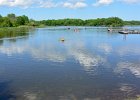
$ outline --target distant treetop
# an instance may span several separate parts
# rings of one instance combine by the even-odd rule
[[[9,14],[5,17],[4,17],[0,15],[0,27],[15,27],[23,25],[36,26],[103,26],[114,27],[118,27],[126,25],[140,25],[140,21],[123,21],[121,18],[117,17],[102,18],[92,19],[85,20],[79,19],[68,19],[70,18],[64,19],[60,19],[56,20],[54,19],[50,20],[46,20],[36,21],[32,19],[30,19],[25,15],[20,16],[16,16],[16,15],[12,13],[10,14]]]

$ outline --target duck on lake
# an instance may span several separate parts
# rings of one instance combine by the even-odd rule
[[[64,42],[66,40],[63,38],[58,39],[62,42]]]

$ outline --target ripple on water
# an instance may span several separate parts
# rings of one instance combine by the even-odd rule
[[[127,71],[128,70],[129,70],[131,74],[138,78],[140,78],[140,64],[138,63],[124,62],[120,62],[116,65],[118,66],[114,69],[114,72],[120,74],[120,75],[124,75]]]

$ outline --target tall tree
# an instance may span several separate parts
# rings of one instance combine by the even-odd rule
[[[7,17],[11,19],[15,19],[16,17],[16,15],[12,13],[10,14],[8,14]]]
[[[6,27],[12,27],[13,26],[9,18],[5,17],[4,16],[2,24],[1,25],[1,26]]]

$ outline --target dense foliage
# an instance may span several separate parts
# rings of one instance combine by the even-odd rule
[[[124,21],[121,19],[117,17],[102,18],[94,19],[85,20],[79,19],[60,19],[56,20],[52,19],[53,20],[48,20],[36,21],[32,19],[30,19],[26,16],[25,15],[19,16],[14,15],[16,14],[9,14],[5,17],[4,17],[0,15],[0,27],[15,27],[23,25],[34,26],[110,26],[115,27],[127,25],[140,25],[140,21]]]
[[[98,19],[100,18],[96,19],[85,20],[77,19],[66,19],[52,20],[44,20],[39,22],[40,24],[44,24],[48,26],[123,26],[123,20],[117,17],[111,17],[109,18],[102,18]]]
[[[25,27],[23,26],[21,27],[10,27],[0,28],[0,39],[3,38],[8,38],[20,36],[25,36],[29,35],[29,30],[31,34],[32,31],[34,31],[34,28],[30,27],[26,27],[25,25]]]
[[[24,15],[22,16],[17,16],[14,14],[8,14],[6,17],[2,17],[0,14],[0,27],[14,27],[22,25],[26,25],[30,22],[29,21],[28,17]]]
[[[140,25],[140,21],[124,21],[124,24],[127,25]]]

